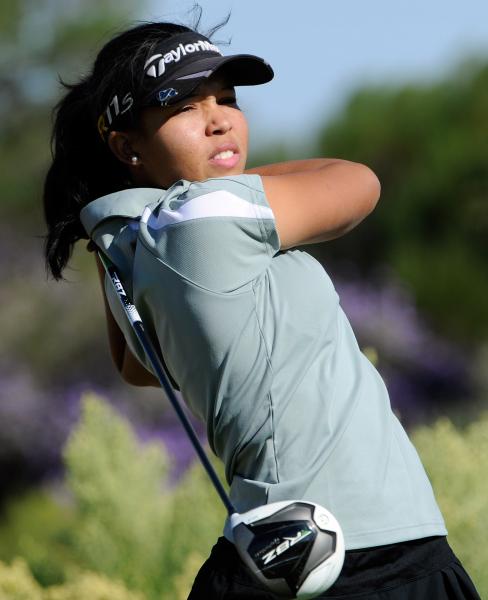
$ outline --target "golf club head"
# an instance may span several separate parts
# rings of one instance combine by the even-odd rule
[[[345,553],[343,533],[339,524],[333,515],[319,504],[303,501],[286,501],[265,505],[241,514],[235,513],[230,516],[230,524],[235,546],[241,558],[260,582],[276,595],[285,598],[313,598],[326,590],[335,582],[342,568]]]

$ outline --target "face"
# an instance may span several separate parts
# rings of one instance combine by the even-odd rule
[[[218,77],[212,77],[197,88],[193,95],[170,107],[150,107],[144,110],[141,117],[141,126],[130,140],[131,148],[139,159],[137,166],[131,167],[132,175],[136,184],[167,188],[180,178],[192,181],[200,181],[210,178],[243,173],[247,157],[248,131],[246,119],[237,106],[235,92],[224,80]]]

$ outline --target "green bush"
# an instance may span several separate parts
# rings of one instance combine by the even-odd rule
[[[123,581],[127,588],[138,591],[148,600],[186,598],[196,573],[221,532],[225,513],[215,492],[199,464],[192,466],[178,485],[172,488],[166,482],[169,461],[163,446],[155,444],[142,445],[137,441],[129,423],[100,398],[90,394],[84,397],[81,419],[69,438],[64,454],[67,467],[67,482],[72,493],[71,504],[59,499],[59,492],[52,496],[46,491],[35,491],[15,501],[7,510],[5,523],[0,527],[0,560],[9,561],[20,555],[24,558],[36,580],[44,587],[60,584],[63,594],[68,594],[65,581],[72,581],[78,572],[85,570]]]
[[[67,576],[67,572],[79,563],[73,555],[73,533],[76,529],[77,513],[73,507],[45,489],[36,489],[13,501],[6,507],[0,530],[0,560],[9,561],[20,555],[27,563],[35,579],[44,587],[64,582]]]
[[[449,533],[449,542],[476,584],[481,597],[488,598],[488,550],[485,542],[488,537],[488,412],[482,418],[462,430],[456,429],[448,419],[441,419],[431,427],[419,427],[413,435],[413,441],[417,448],[430,478],[439,504],[444,515]]]
[[[168,459],[163,447],[155,444],[143,445],[137,441],[130,425],[100,398],[88,394],[85,398],[82,418],[70,437],[65,453],[68,470],[68,481],[74,495],[74,506],[70,507],[39,492],[32,494],[8,512],[8,522],[0,531],[0,559],[9,560],[21,555],[24,560],[15,560],[10,568],[0,563],[0,600],[130,600],[185,600],[195,576],[221,531],[225,513],[217,496],[200,465],[196,462],[176,487],[170,488],[166,482]],[[432,482],[449,530],[449,541],[475,582],[482,597],[488,597],[488,551],[483,543],[488,535],[488,414],[464,429],[456,428],[446,419],[415,430],[412,435]]]
[[[154,584],[148,585],[150,580],[145,570],[135,587],[145,592],[149,598],[158,598],[158,593],[168,598],[185,597],[196,572],[220,533],[225,513],[200,464],[195,464],[175,489],[164,491],[153,484],[159,468],[149,467],[151,460],[145,453],[149,450],[138,448],[128,425],[99,399],[93,397],[86,399],[84,416],[70,443],[71,453],[67,453],[70,480],[76,491],[82,473],[88,487],[93,486],[92,482],[105,477],[105,470],[118,466],[111,475],[116,480],[111,487],[100,487],[98,501],[84,494],[86,508],[93,516],[93,526],[95,530],[103,525],[100,513],[92,507],[98,502],[111,505],[112,525],[111,533],[114,547],[121,542],[113,532],[124,528],[124,510],[113,506],[126,503],[118,494],[109,491],[133,488],[132,493],[140,507],[141,519],[132,534],[139,540],[138,544],[130,544],[134,564],[143,564],[148,540],[144,537],[157,530],[164,541],[161,553],[154,561],[160,568]],[[476,583],[482,596],[488,593],[488,577],[485,573],[488,555],[483,543],[488,533],[488,487],[485,475],[488,471],[488,414],[464,430],[456,429],[447,419],[440,420],[432,426],[418,428],[413,434],[413,441],[418,448],[432,482],[450,533],[449,541]],[[87,447],[99,449],[87,457],[76,442],[82,431]],[[108,574],[121,578],[130,588],[135,582],[128,578],[124,569],[115,569]],[[135,474],[142,470],[144,461],[148,464],[141,482]],[[109,460],[98,455],[105,452],[113,457]],[[155,453],[164,452],[160,447]]]
[[[184,560],[183,566],[173,580],[173,593],[168,597],[172,600],[187,600],[190,591],[195,577],[203,562],[204,558],[199,554],[195,552],[191,552]]]
[[[161,589],[161,565],[165,549],[170,511],[169,496],[162,493],[168,469],[168,462],[163,448],[153,443],[143,447],[139,445],[128,423],[100,399],[91,395],[84,397],[82,421],[71,435],[65,450],[65,457],[68,470],[68,483],[75,497],[80,513],[80,520],[75,537],[75,545],[83,562],[92,570],[123,580],[129,588],[141,590],[156,598]]]
[[[14,561],[11,566],[9,566],[0,561],[0,600],[43,600],[42,589],[32,575],[25,561],[19,558]]]
[[[226,513],[217,495],[201,465],[197,462],[189,470],[183,479],[173,492],[172,497],[172,508],[171,521],[167,524],[175,534],[172,538],[172,543],[167,545],[167,552],[165,556],[165,572],[170,573],[177,573],[182,570],[188,578],[193,567],[193,580],[199,568],[209,554],[212,546],[221,534]],[[200,558],[199,565],[196,557]]]
[[[488,304],[482,301],[488,293],[486,240],[488,231],[487,204],[488,173],[486,147],[488,124],[485,113],[488,100],[488,65],[486,60],[466,59],[443,78],[428,83],[386,84],[363,86],[353,93],[339,114],[327,123],[320,134],[317,151],[320,156],[338,156],[365,163],[375,171],[382,183],[382,201],[364,225],[333,243],[317,246],[317,252],[330,267],[331,257],[351,263],[366,278],[381,265],[386,265],[412,289],[418,307],[427,314],[439,333],[470,342],[484,342],[488,337]]]
[[[72,541],[85,568],[122,580],[128,588],[142,591],[148,599],[172,598],[184,594],[183,588],[190,585],[198,568],[208,554],[213,543],[221,532],[225,512],[199,463],[191,468],[178,486],[171,490],[167,483],[168,459],[163,446],[154,444],[142,445],[137,441],[129,423],[120,416],[101,399],[89,394],[84,398],[82,419],[70,437],[65,452],[68,474],[67,479],[80,513],[79,520]]]
[[[106,577],[95,573],[87,572],[80,575],[71,583],[67,583],[61,586],[54,586],[44,591],[43,600],[145,600],[142,594],[127,590],[120,582],[111,580]]]
[[[98,574],[88,572],[79,574],[73,581],[59,586],[54,586],[43,589],[34,578],[26,562],[18,557],[10,566],[0,562],[0,600],[145,600],[141,594],[130,592],[121,584]]]

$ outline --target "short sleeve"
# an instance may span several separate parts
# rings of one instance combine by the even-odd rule
[[[257,175],[243,175],[206,180],[202,182],[185,182],[170,189],[164,199],[154,207],[146,209],[141,219],[140,239],[152,253],[168,267],[194,284],[215,292],[230,292],[241,288],[259,277],[267,268],[272,258],[279,250],[280,244],[273,213],[264,193],[261,177]]]

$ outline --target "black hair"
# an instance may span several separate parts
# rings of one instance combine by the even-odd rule
[[[55,115],[51,143],[53,160],[45,179],[43,196],[44,212],[47,228],[44,251],[47,271],[57,280],[62,279],[62,273],[71,256],[75,242],[88,237],[79,218],[80,210],[91,201],[98,197],[130,187],[128,170],[114,155],[101,137],[97,127],[97,119],[123,81],[127,89],[137,89],[145,61],[157,43],[181,33],[198,30],[201,14],[201,9],[193,27],[164,22],[146,22],[118,34],[103,47],[96,58],[92,72],[74,84],[61,83],[68,91],[54,109]],[[228,18],[207,33],[208,38],[228,22]],[[133,112],[132,120],[137,118],[137,111]]]

